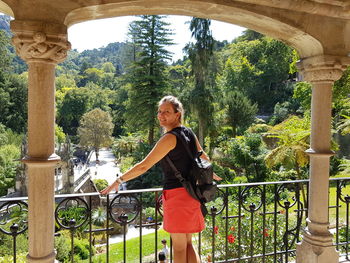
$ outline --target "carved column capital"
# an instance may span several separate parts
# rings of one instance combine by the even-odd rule
[[[16,49],[17,54],[24,60],[27,62],[39,61],[43,61],[56,64],[64,61],[67,55],[67,51],[71,48],[71,44],[67,40],[66,28],[60,25],[39,23],[40,22],[35,22],[17,21],[15,20],[11,22],[11,29],[14,34],[12,42]]]
[[[321,56],[316,56],[305,58],[299,61],[297,65],[301,72],[305,80],[311,83],[327,83],[332,84],[341,77],[343,73],[350,64],[350,57],[346,57],[323,55],[319,55]]]

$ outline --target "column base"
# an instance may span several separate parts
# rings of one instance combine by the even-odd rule
[[[327,246],[313,245],[302,239],[302,243],[297,244],[296,251],[296,263],[338,263],[339,261],[339,253],[340,252],[336,251],[335,246]]]
[[[52,253],[44,257],[32,257],[28,254],[26,258],[27,258],[27,263],[54,263],[55,261],[56,254],[57,253],[53,252]]]

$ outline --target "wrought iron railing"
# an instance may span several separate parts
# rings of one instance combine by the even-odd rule
[[[308,186],[308,180],[255,183],[224,185],[219,186],[220,190],[215,201],[208,204],[209,213],[206,218],[206,229],[201,233],[195,236],[195,244],[203,262],[295,262],[296,243],[301,240],[302,229],[306,226]],[[162,216],[161,188],[153,189],[124,191],[101,198],[98,193],[93,193],[56,196],[56,208],[55,212],[56,226],[56,235],[66,236],[69,240],[68,262],[104,262],[131,262],[128,253],[134,253],[132,262],[158,262],[157,254],[160,249],[160,232]],[[348,186],[350,178],[337,178],[330,180],[330,222],[336,248],[347,258],[349,254],[349,236],[350,190]],[[9,199],[0,199],[0,247],[7,241],[9,257],[15,263],[19,253],[27,253],[18,250],[17,241],[19,236],[27,235],[27,207],[26,198],[13,198]],[[137,242],[137,252],[128,252],[131,246],[127,241],[127,234],[128,226],[133,226],[138,229]],[[153,249],[150,255],[145,255],[144,241],[145,237],[143,233],[146,227],[155,229],[152,234]],[[118,226],[121,228],[122,246],[117,249],[111,245],[110,237]],[[89,250],[80,259],[77,254],[77,243],[84,237]],[[172,262],[171,243],[170,239],[170,253],[168,262]],[[151,215],[145,209],[152,206]],[[111,257],[119,254],[119,261]],[[100,249],[100,253],[95,253],[96,247]],[[97,240],[102,235],[102,243]],[[26,246],[21,245],[21,249]]]

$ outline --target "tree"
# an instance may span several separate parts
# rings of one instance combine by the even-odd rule
[[[165,49],[165,47],[172,44],[170,37],[171,31],[166,27],[170,24],[163,21],[164,16],[152,15],[142,15],[140,19],[132,22],[130,26],[129,34],[132,38],[134,42],[139,48],[135,60],[131,65],[128,72],[127,78],[130,83],[128,91],[128,100],[126,106],[126,121],[129,127],[139,127],[140,130],[148,131],[148,142],[153,145],[154,139],[154,130],[156,126],[156,116],[157,104],[163,95],[167,85],[167,78],[165,74],[166,65],[166,61],[170,59],[170,52]]]
[[[76,132],[79,125],[79,121],[83,114],[88,111],[89,103],[89,98],[86,89],[80,88],[73,88],[64,90],[62,101],[58,100],[57,103],[57,124],[63,128],[64,133],[71,135],[76,135]],[[57,95],[61,95],[58,92]]]
[[[80,121],[80,127],[78,128],[78,132],[80,139],[80,145],[84,146],[91,147],[95,150],[96,158],[97,163],[98,161],[98,157],[100,148],[109,146],[112,142],[112,138],[111,136],[114,126],[112,122],[112,119],[108,112],[105,112],[97,108],[89,112],[85,113]]]
[[[252,124],[255,119],[258,108],[256,103],[254,104],[245,96],[241,92],[237,91],[232,91],[225,97],[225,101],[227,106],[227,119],[229,123],[233,130],[233,137],[237,136],[237,131],[239,128],[242,132]]]
[[[209,62],[212,56],[213,52],[214,40],[210,29],[211,19],[204,19],[193,17],[190,23],[190,29],[192,33],[192,38],[193,36],[197,42],[186,45],[186,49],[191,63],[191,72],[194,77],[194,87],[190,94],[190,103],[195,114],[198,120],[198,138],[201,144],[203,144],[207,126],[208,126],[210,120],[213,112],[213,97],[211,92],[206,85],[206,78]]]
[[[289,77],[296,72],[295,64],[298,58],[296,51],[287,46],[282,42],[266,37],[262,37],[251,41],[245,40],[230,44],[225,51],[231,61],[235,73],[232,78],[230,88],[237,88],[246,95],[250,99],[258,104],[259,112],[263,114],[273,112],[274,105],[278,102],[282,102],[289,99],[293,92],[292,85],[289,85]]]
[[[312,86],[310,83],[306,82],[298,82],[294,87],[293,94],[293,98],[297,100],[300,104],[301,108],[300,110],[303,112],[310,112],[311,110],[311,94]]]
[[[22,140],[22,136],[13,132],[12,130],[6,129],[4,125],[0,124],[0,196],[6,195],[8,188],[15,187],[15,179],[19,164],[18,160],[20,157],[20,145]]]
[[[288,169],[293,169],[296,171],[298,179],[299,180],[303,179],[301,168],[306,167],[309,162],[309,158],[306,151],[309,147],[310,127],[310,120],[308,116],[302,119],[296,116],[292,116],[283,122],[274,126],[269,132],[272,134],[268,137],[278,138],[278,146],[266,155],[265,159],[266,165],[270,168],[281,165]],[[305,204],[307,203],[305,191],[300,183],[300,190],[302,191],[303,199]]]
[[[27,80],[24,75],[8,74],[4,72],[0,72],[0,123],[2,123],[9,128],[16,132],[20,133],[25,131],[27,127],[27,88],[26,84]]]

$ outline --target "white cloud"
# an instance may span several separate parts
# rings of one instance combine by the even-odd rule
[[[81,23],[71,26],[68,30],[68,38],[72,45],[72,49],[76,49],[80,52],[84,50],[98,48],[105,46],[113,42],[124,42],[127,38],[128,26],[131,21],[135,20],[135,17],[129,16],[121,17],[95,20]],[[183,57],[182,50],[185,44],[189,42],[191,38],[191,34],[189,30],[189,25],[184,22],[190,21],[191,17],[179,16],[168,16],[168,20],[171,24],[170,28],[174,29],[174,43],[177,43],[169,48],[169,50],[174,53],[173,61]],[[213,20],[211,27],[214,38],[221,41],[225,40],[230,41],[240,35],[245,28],[230,24]]]

